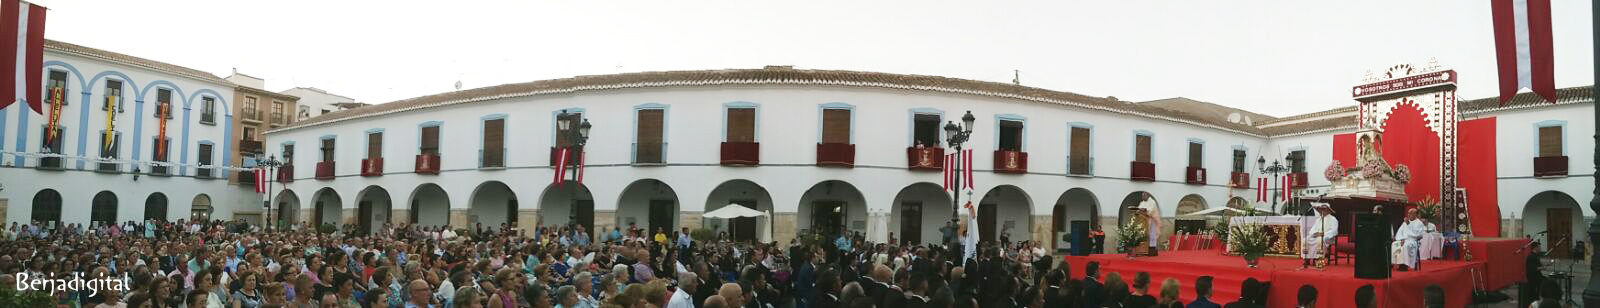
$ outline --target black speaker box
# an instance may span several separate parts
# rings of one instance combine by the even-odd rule
[[[1355,215],[1354,230],[1351,239],[1355,244],[1356,248],[1354,264],[1355,268],[1354,272],[1355,278],[1370,279],[1386,279],[1391,277],[1391,270],[1390,249],[1392,241],[1392,235],[1387,222],[1383,215],[1367,213],[1359,213]]]

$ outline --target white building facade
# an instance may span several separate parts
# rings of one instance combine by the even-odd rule
[[[978,206],[984,232],[1053,243],[1075,223],[1115,225],[1124,209],[1148,192],[1168,220],[1183,220],[1182,213],[1254,200],[1253,179],[1234,186],[1231,177],[1258,178],[1256,157],[1281,157],[1301,149],[1308,190],[1328,187],[1320,171],[1331,162],[1332,135],[1355,132],[1354,122],[1331,121],[1354,115],[1354,107],[1290,118],[1231,121],[1158,107],[1019,86],[935,77],[768,67],[760,70],[666,72],[577,77],[452,92],[337,112],[268,133],[267,149],[295,159],[290,182],[274,194],[280,217],[296,222],[353,223],[364,229],[386,222],[465,227],[513,223],[520,228],[577,223],[604,230],[631,225],[651,229],[708,228],[763,240],[789,241],[805,230],[848,229],[882,242],[891,231],[898,240],[936,243],[954,208],[940,168],[919,164],[925,148],[944,148],[942,126],[970,110],[978,121],[965,148],[974,150],[974,193],[959,198]],[[1546,191],[1579,201],[1590,198],[1590,177],[1592,144],[1580,132],[1566,135],[1569,176],[1534,177],[1530,168],[1535,155],[1519,144],[1543,125],[1561,124],[1573,133],[1593,130],[1593,119],[1582,117],[1591,106],[1587,87],[1568,91],[1559,105],[1514,103],[1505,107],[1463,111],[1467,118],[1499,117],[1499,204],[1503,218],[1523,217],[1526,209],[1554,206],[1574,207],[1573,234],[1581,236],[1582,217],[1594,214],[1574,204],[1538,201],[1533,195]],[[578,114],[593,125],[585,149],[582,184],[572,182],[572,174],[557,188],[552,150],[559,142],[556,119],[561,113]],[[700,218],[698,214],[736,203],[771,214],[769,219],[730,221]],[[1530,218],[1526,227],[1510,221],[1503,232],[1514,236],[1536,224]]]
[[[232,85],[210,73],[121,54],[55,41],[46,41],[43,77],[47,88],[63,87],[63,104],[59,109],[57,135],[47,143],[47,126],[56,109],[47,101],[43,113],[35,113],[22,103],[0,110],[0,185],[0,212],[6,222],[40,221],[84,224],[131,221],[192,219],[196,218],[229,219],[260,213],[260,198],[248,187],[230,186],[225,179],[231,167],[224,153],[237,146],[230,136]],[[164,131],[159,112],[163,105],[169,110]]]

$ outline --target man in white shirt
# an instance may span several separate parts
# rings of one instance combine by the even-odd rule
[[[1400,226],[1395,235],[1403,244],[1400,246],[1399,255],[1395,256],[1394,263],[1400,265],[1400,271],[1405,271],[1417,269],[1420,262],[1420,241],[1422,237],[1426,232],[1426,223],[1421,220],[1418,210],[1414,208],[1407,211],[1405,223]]]
[[[692,272],[680,272],[677,274],[679,287],[670,297],[665,308],[695,308],[694,298],[690,295],[694,293],[698,290],[698,275]]]
[[[974,260],[977,256],[977,246],[979,238],[977,227],[977,214],[976,209],[972,204],[970,200],[963,206],[968,210],[969,214],[964,224],[960,226],[960,233],[961,237],[960,241],[963,246],[963,260],[958,264],[965,264],[966,260]]]
[[[1338,219],[1331,215],[1333,211],[1328,203],[1314,202],[1313,207],[1317,213],[1314,224],[1305,232],[1306,236],[1302,241],[1302,254],[1303,262],[1302,269],[1315,263],[1318,269],[1322,269],[1326,265],[1325,261],[1320,261],[1325,257],[1326,251],[1338,233],[1339,224]]]

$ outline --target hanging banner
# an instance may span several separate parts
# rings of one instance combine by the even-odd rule
[[[53,87],[51,90],[51,112],[47,127],[47,133],[44,147],[47,151],[51,149],[49,145],[54,144],[57,132],[56,128],[59,124],[64,93],[63,87]]]
[[[114,136],[115,136],[114,122],[117,106],[117,96],[107,96],[105,108],[107,112],[106,117],[106,127],[104,131],[102,146],[104,151],[108,152],[112,150],[112,146],[115,142]]]
[[[156,149],[156,157],[165,161],[165,149],[167,137],[166,134],[168,118],[168,115],[170,111],[170,103],[166,102],[158,103],[158,111],[159,115],[158,120],[158,141],[155,145]]]

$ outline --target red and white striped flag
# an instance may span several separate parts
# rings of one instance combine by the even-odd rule
[[[264,168],[254,168],[255,189],[257,193],[263,196],[267,194],[267,170]]]
[[[1513,98],[1520,89],[1529,88],[1536,94],[1552,103],[1557,100],[1554,83],[1553,44],[1550,0],[1491,0],[1494,33],[1500,84],[1500,95],[1499,102],[1503,104]]]
[[[35,113],[42,113],[42,82],[43,52],[46,8],[19,0],[0,0],[0,30],[0,58],[0,86],[0,110],[8,107],[13,103],[24,100]]]
[[[578,158],[577,163],[577,168],[576,183],[581,185],[583,181],[585,167],[586,151],[577,153]]]
[[[1257,181],[1257,195],[1256,202],[1266,202],[1268,197],[1267,189],[1268,179],[1265,177],[1260,177]]]
[[[1282,179],[1281,198],[1286,201],[1292,200],[1291,189],[1294,182],[1292,176],[1287,176]]]
[[[971,189],[975,187],[973,175],[973,150],[967,149],[968,150],[963,150],[962,157],[963,170],[965,183],[965,188]]]
[[[957,163],[955,159],[956,155],[954,152],[950,154],[945,154],[943,158],[943,188],[948,191],[955,189],[954,184],[954,180],[955,174],[953,170]]]
[[[553,185],[559,187],[562,185],[562,181],[566,169],[568,153],[568,148],[558,148],[556,165],[554,167],[554,171]]]

